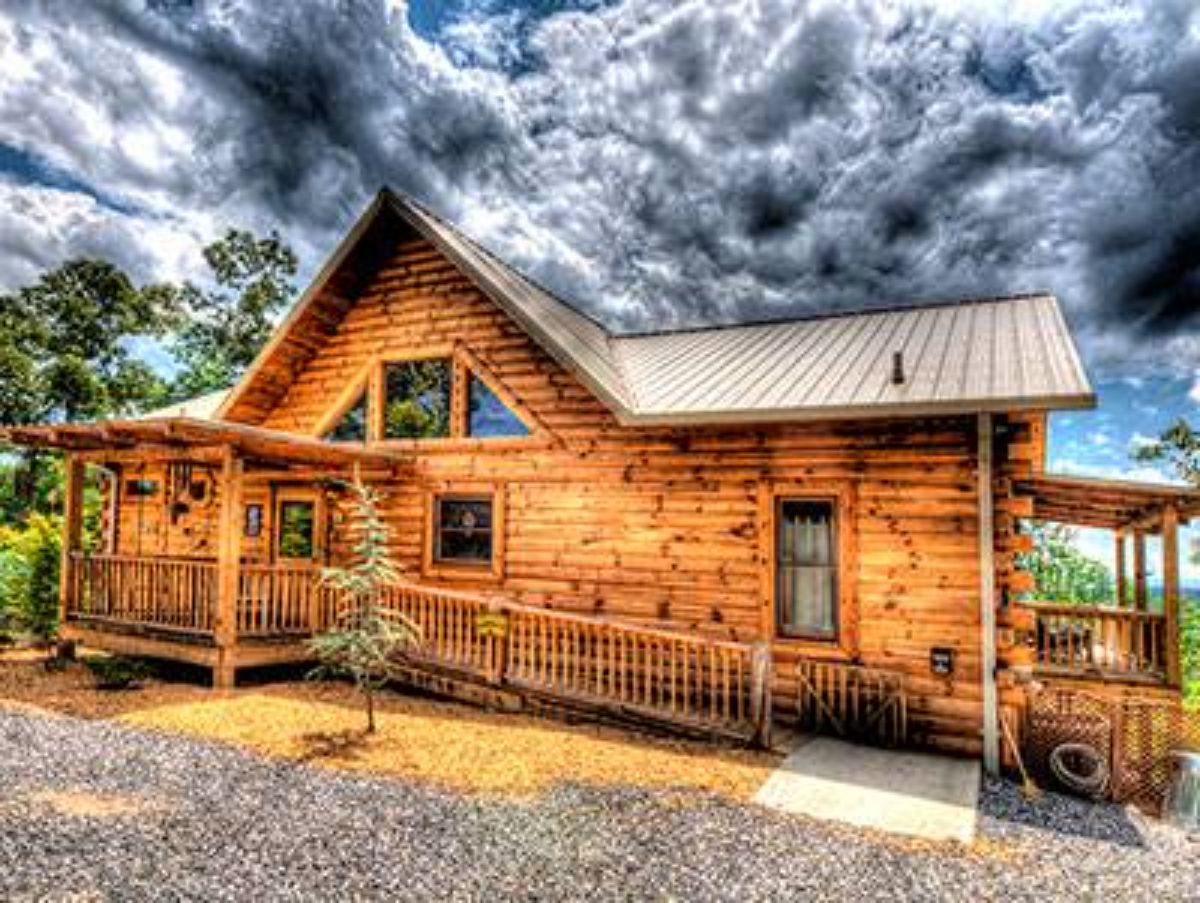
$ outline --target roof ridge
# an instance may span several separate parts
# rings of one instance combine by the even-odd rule
[[[644,330],[632,330],[612,333],[614,339],[631,339],[755,327],[762,327],[831,319],[938,309],[1041,299],[1055,299],[1054,293],[1046,291],[1034,291],[993,296],[953,299],[920,300],[882,305],[875,307],[860,307],[848,309],[718,323]]]

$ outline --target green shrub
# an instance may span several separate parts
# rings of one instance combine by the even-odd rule
[[[59,517],[33,513],[25,525],[17,527],[0,527],[0,631],[8,624],[11,630],[28,633],[39,639],[47,639],[53,636],[57,628],[61,534]]]
[[[152,673],[149,667],[142,662],[117,656],[109,657],[90,657],[83,660],[95,678],[97,688],[107,690],[122,690],[135,688]]]

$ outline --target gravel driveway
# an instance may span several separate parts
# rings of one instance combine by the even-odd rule
[[[1102,899],[1200,900],[1200,845],[1169,828],[1140,825],[1115,807],[1094,807],[1051,796],[1033,810],[1006,784],[986,788],[980,841],[972,848],[932,847],[776,814],[709,796],[624,788],[590,789],[568,786],[527,802],[469,797],[408,784],[261,758],[222,746],[112,725],[0,708],[0,899],[155,899],[256,900],[375,898],[432,899],[894,899],[1005,900]]]

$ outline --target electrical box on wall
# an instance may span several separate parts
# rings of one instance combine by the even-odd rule
[[[933,647],[930,651],[930,668],[933,675],[948,676],[954,674],[955,660],[955,649],[947,647]]]

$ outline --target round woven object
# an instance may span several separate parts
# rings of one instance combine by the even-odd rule
[[[1049,765],[1057,779],[1066,787],[1079,793],[1091,796],[1099,796],[1105,791],[1109,778],[1109,769],[1100,752],[1091,745],[1082,743],[1064,743],[1055,748],[1049,758]]]

